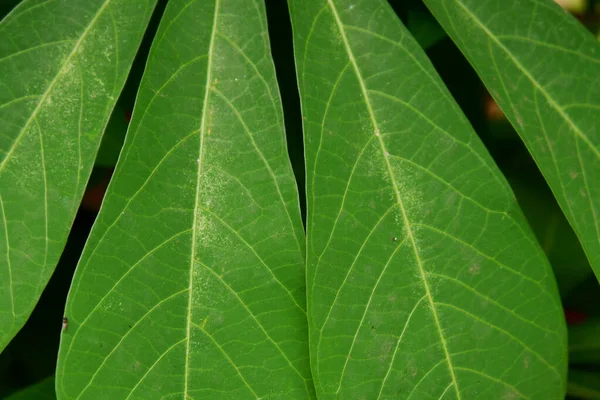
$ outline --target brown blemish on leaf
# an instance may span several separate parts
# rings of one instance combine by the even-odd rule
[[[209,120],[207,134],[209,135],[211,134],[211,130],[213,117],[213,110],[212,107],[209,113]]]
[[[574,171],[571,171],[570,170],[569,175],[571,178],[572,179],[576,179],[578,177],[578,173]]]
[[[469,268],[469,272],[473,275],[478,275],[480,271],[480,268],[478,264],[474,264]]]

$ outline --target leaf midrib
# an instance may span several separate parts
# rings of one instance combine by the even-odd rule
[[[409,240],[411,247],[413,250],[425,292],[440,340],[455,390],[457,399],[462,399],[459,391],[453,366],[437,313],[436,307],[426,277],[424,268],[416,242],[410,220],[407,213],[389,160],[386,156],[387,150],[380,133],[379,127],[373,110],[365,83],[346,35],[343,24],[333,1],[334,0],[327,0],[333,15],[347,53],[357,77],[369,116],[374,128],[381,151],[395,193],[396,201],[399,207]],[[341,379],[336,394],[339,394],[341,387]]]
[[[485,33],[509,58],[514,64],[533,85],[540,93],[542,93],[552,108],[554,108],[557,112],[565,121],[571,129],[592,151],[596,157],[600,159],[600,150],[591,141],[587,136],[560,106],[548,92],[527,70],[520,62],[518,58],[503,44],[493,32],[489,30],[485,24],[478,19],[476,15],[472,13],[470,9],[459,0],[454,0],[457,5],[464,11],[467,16],[473,20],[476,25],[480,27]]]
[[[207,128],[208,114],[208,102],[210,94],[210,89],[212,77],[212,70],[214,46],[217,28],[220,0],[215,0],[215,5],[212,28],[208,51],[207,62],[207,71],[203,104],[199,144],[199,150],[196,189],[193,220],[191,251],[189,273],[188,302],[187,318],[186,337],[186,356],[184,374],[184,399],[188,399],[189,385],[190,355],[192,318],[193,280],[196,254],[196,246],[198,226],[199,201],[200,197],[200,184],[204,155],[204,139]]]
[[[42,95],[37,105],[29,118],[19,133],[5,157],[0,164],[0,173],[1,173],[33,121],[35,120],[43,105],[54,88],[62,74],[78,51],[83,41],[87,36],[101,15],[112,0],[105,0],[105,1],[98,10],[75,44],[71,53],[66,58],[61,67],[52,80],[46,90]]]

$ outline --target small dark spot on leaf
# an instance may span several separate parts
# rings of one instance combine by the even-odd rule
[[[398,238],[394,236],[392,239],[393,242],[397,242],[398,240]]]

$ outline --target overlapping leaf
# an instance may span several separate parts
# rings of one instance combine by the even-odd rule
[[[24,323],[35,305],[59,258],[92,167],[101,136],[111,111],[122,88],[156,0],[25,0],[0,23],[0,151],[0,349],[4,348]]]
[[[60,399],[257,398],[311,398],[313,390],[309,371],[304,286],[304,242],[295,183],[287,155],[280,102],[269,47],[263,1],[235,0],[194,1],[170,0],[153,45],[126,142],[104,204],[79,265],[67,303],[68,328],[62,335],[56,390]]]
[[[304,121],[308,194],[307,289],[312,373],[319,398],[418,399],[441,399],[562,398],[565,390],[565,327],[551,270],[520,212],[512,192],[414,40],[383,0],[290,0]]]
[[[500,2],[475,0],[424,0],[473,65],[529,149],[582,244],[596,276],[600,276],[600,73],[600,44],[583,26],[551,0],[509,0]]]

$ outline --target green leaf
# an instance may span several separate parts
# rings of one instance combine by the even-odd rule
[[[156,1],[152,0],[25,0],[0,23],[0,163],[0,314],[0,349],[4,348],[26,321],[53,271],[63,248],[89,176],[104,128],[124,82]]]
[[[291,11],[304,122],[307,172],[307,291],[312,373],[319,398],[416,399],[442,398],[471,399],[531,398],[558,399],[565,395],[566,340],[564,319],[550,267],[521,214],[511,190],[422,51],[385,1],[323,0],[319,1],[291,0]]]
[[[200,1],[170,0],[152,48],[125,144],[106,198],[76,272],[65,311],[70,323],[62,336],[57,375],[57,392],[60,399],[251,398],[311,398],[313,393],[308,356],[304,282],[304,236],[300,216],[297,191],[286,148],[281,107],[269,45],[263,1],[233,0]]]
[[[54,387],[55,382],[53,376],[48,378],[47,378],[40,382],[27,388],[20,391],[8,397],[7,400],[55,400],[56,398]]]
[[[596,276],[600,277],[600,181],[600,75],[600,46],[592,35],[578,22],[552,1],[532,0],[483,1],[479,0],[424,0],[430,9],[470,61],[527,146],[580,240]]]
[[[594,372],[575,370],[577,369],[569,369],[569,379],[567,388],[568,390],[567,394],[579,399],[600,399],[600,375]]]
[[[594,318],[584,322],[583,324],[569,326],[569,362],[577,364],[598,364],[600,361],[600,318]]]

